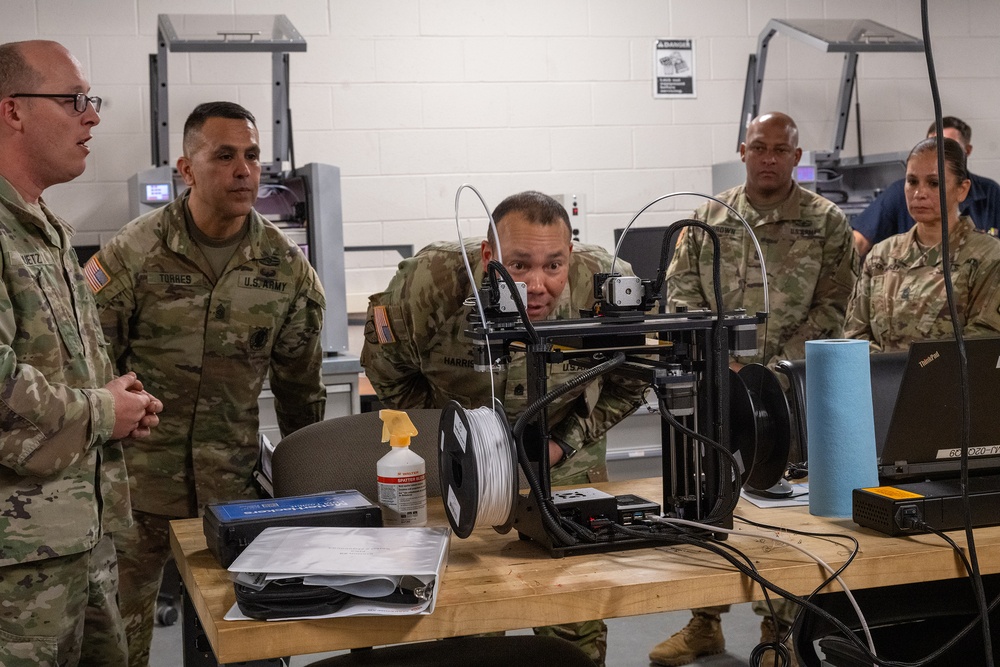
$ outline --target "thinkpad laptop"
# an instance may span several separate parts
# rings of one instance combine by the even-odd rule
[[[962,441],[962,402],[958,349],[956,340],[914,342],[907,353],[872,355],[873,402],[880,481],[917,480],[931,478],[957,477],[959,473]],[[1000,338],[980,338],[965,340],[968,371],[970,410],[969,469],[977,474],[1000,471]]]

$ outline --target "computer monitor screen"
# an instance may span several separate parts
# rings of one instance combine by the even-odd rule
[[[659,269],[664,234],[670,227],[631,227],[626,234],[619,252],[620,257],[631,265],[635,274],[645,280],[655,280]],[[660,313],[664,310],[666,284],[665,282],[658,296],[660,303]],[[668,266],[673,253],[676,236],[670,244],[666,260]],[[623,229],[616,229],[614,233],[616,246],[622,235]]]
[[[146,183],[144,186],[144,194],[143,203],[165,203],[172,200],[172,188],[170,183]]]
[[[796,167],[796,180],[800,183],[816,182],[816,167],[813,165],[800,165]]]

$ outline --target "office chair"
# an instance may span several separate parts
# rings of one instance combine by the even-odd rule
[[[977,617],[977,609],[968,579],[924,582],[881,588],[854,590],[854,594],[869,623],[877,653],[881,659],[909,662],[915,662],[941,647],[972,619]],[[792,635],[795,651],[803,667],[869,667],[873,663],[854,644],[842,636],[830,623],[814,614],[804,614]],[[953,647],[936,659],[926,663],[930,667],[983,664],[984,655],[981,629],[974,629]],[[842,621],[864,640],[856,613],[842,591],[817,596],[813,601]],[[987,575],[983,577],[987,601],[992,601],[1000,591],[1000,575]],[[990,613],[991,629],[1000,621],[1000,609],[995,609]],[[992,632],[993,653],[1000,651],[1000,634]],[[821,661],[815,649],[816,642],[825,656]]]
[[[301,429],[282,439],[275,448],[272,460],[272,479],[275,498],[354,488],[375,503],[378,499],[376,463],[389,449],[389,444],[381,443],[382,423],[377,412],[368,412],[323,421]],[[568,667],[596,667],[586,654],[572,643],[555,637],[517,635],[459,637],[436,641],[366,649],[356,649],[349,653],[311,663],[310,667],[364,667],[369,665],[411,667],[509,667],[514,664],[529,667],[548,667],[553,664]],[[425,459],[428,497],[441,497],[437,441],[441,410],[434,409],[405,410],[419,433],[411,439],[410,449]]]

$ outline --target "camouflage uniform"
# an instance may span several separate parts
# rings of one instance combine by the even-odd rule
[[[763,364],[773,367],[779,360],[805,358],[805,341],[841,336],[846,304],[857,278],[858,261],[851,230],[843,213],[831,201],[796,185],[787,199],[763,215],[751,206],[742,185],[716,196],[741,214],[754,231],[762,251],[767,272],[770,313],[765,325],[758,327],[758,349],[763,351]],[[722,294],[725,311],[744,307],[750,315],[763,310],[764,296],[759,257],[741,222],[727,209],[711,201],[697,210],[693,217],[710,225],[720,236]],[[713,244],[706,234],[697,228],[685,228],[667,273],[667,298],[671,311],[680,305],[693,309],[716,309],[712,282]],[[797,607],[784,599],[773,599],[778,620],[790,625]],[[742,364],[761,362],[761,358],[735,356],[731,359]],[[729,605],[692,610],[713,613],[728,611]],[[766,605],[758,601],[753,608],[760,616],[768,613]]]
[[[112,367],[105,350],[95,305],[69,241],[70,228],[42,205],[44,219],[31,210],[5,179],[0,178],[0,451],[0,663],[8,667],[25,664],[125,664],[124,635],[114,598],[117,583],[109,532],[126,528],[130,524],[127,476],[120,442],[110,440],[115,420],[113,397],[103,386],[113,379]]]
[[[472,307],[463,305],[472,290],[457,243],[434,243],[402,263],[386,291],[370,297],[361,362],[378,395],[386,405],[397,409],[440,407],[454,399],[468,409],[488,405],[491,397],[490,375],[472,370],[475,357],[471,340],[464,334]],[[548,407],[549,436],[573,449],[573,454],[551,468],[552,485],[587,483],[607,480],[605,431],[634,411],[641,401],[643,387],[609,374],[558,399]],[[570,256],[569,279],[550,319],[579,318],[579,309],[593,306],[592,275],[610,269],[611,256],[600,248],[576,243]],[[526,361],[523,353],[515,353],[506,371],[494,373],[495,390],[511,422],[527,407]],[[535,632],[574,641],[601,665],[606,652],[606,627],[602,620],[539,629]],[[480,239],[465,243],[477,287],[483,276]],[[553,389],[581,371],[554,364],[549,369],[548,388]],[[381,343],[376,327],[376,310],[379,322],[386,320],[389,328],[382,327]],[[628,264],[620,261],[616,269],[631,274]]]
[[[869,340],[873,351],[890,351],[908,348],[912,341],[953,337],[952,322],[945,293],[940,243],[926,250],[918,247],[915,227],[908,232],[894,236],[877,244],[868,255],[848,308],[844,336]],[[963,216],[949,231],[954,293],[964,335],[968,337],[998,335],[1000,329],[1000,240],[977,231],[970,217]]]
[[[805,355],[805,341],[841,336],[846,303],[857,278],[857,258],[851,230],[843,213],[830,201],[798,186],[776,209],[762,215],[752,207],[746,197],[744,186],[738,186],[717,196],[741,214],[753,229],[763,252],[768,280],[770,313],[766,325],[758,329],[758,348],[763,350],[764,364],[772,366],[781,359],[802,359]],[[724,207],[711,202],[696,210],[694,217],[711,225],[720,236],[722,264],[722,294],[725,309],[745,308],[750,315],[763,309],[764,299],[759,260],[742,224]],[[713,246],[702,230],[687,228],[683,232],[667,274],[667,297],[671,310],[679,305],[694,309],[715,309],[712,281]],[[733,357],[739,363],[761,362],[758,357]]]
[[[144,663],[152,628],[156,592],[169,551],[167,519],[196,516],[207,503],[258,496],[248,480],[258,455],[258,397],[268,376],[283,435],[323,419],[326,394],[321,375],[322,352],[319,336],[326,301],[318,277],[295,244],[256,212],[250,212],[247,233],[218,281],[187,230],[185,195],[129,224],[86,265],[99,279],[92,284],[115,361],[121,371],[135,371],[147,390],[164,401],[159,425],[147,439],[127,443],[126,456],[131,478],[132,502],[136,510],[136,529],[115,537],[120,561],[122,609],[130,639],[133,665]]]

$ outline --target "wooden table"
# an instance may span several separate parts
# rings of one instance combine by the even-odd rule
[[[171,522],[171,545],[187,592],[220,663],[226,663],[597,619],[629,616],[762,599],[761,591],[720,557],[693,546],[666,546],[554,559],[536,545],[518,539],[516,533],[500,535],[490,528],[477,528],[467,540],[452,537],[448,564],[433,615],[406,617],[362,617],[281,622],[229,622],[221,619],[235,602],[232,583],[206,547],[201,518]],[[843,576],[851,590],[965,576],[961,562],[943,541],[932,535],[892,538],[859,527],[850,520],[810,516],[806,507],[762,510],[743,501],[735,513],[760,522],[806,530],[853,534],[861,543],[861,552]],[[729,541],[751,556],[762,575],[795,594],[808,594],[826,577],[818,565],[794,548],[763,538],[734,536]],[[1000,572],[1000,527],[976,530],[976,545],[983,574]],[[850,543],[842,539],[841,544],[784,534],[836,567],[846,559]],[[594,485],[612,494],[632,493],[658,501],[661,481],[657,478]],[[440,501],[430,498],[431,524],[446,524]],[[964,546],[964,535],[959,530],[951,536]],[[737,528],[744,532],[754,530],[737,521]]]

